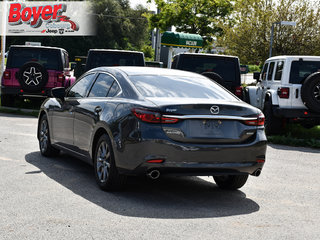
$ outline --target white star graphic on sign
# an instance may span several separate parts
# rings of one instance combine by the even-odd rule
[[[25,71],[24,71],[23,75],[25,78],[25,82],[28,86],[29,85],[33,84],[35,86],[39,84],[41,80],[42,76],[42,73],[40,72],[36,72],[36,68],[34,67],[30,67],[30,71],[29,72]]]

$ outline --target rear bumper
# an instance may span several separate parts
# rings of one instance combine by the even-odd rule
[[[302,119],[300,120],[307,119],[318,119],[320,122],[320,113],[313,112],[306,109],[285,109],[281,108],[278,106],[274,106],[273,108],[273,112],[276,117],[286,118],[297,119]]]
[[[51,89],[43,89],[42,91],[36,92],[26,92],[21,89],[22,88],[11,87],[1,86],[1,94],[6,95],[20,96],[29,97],[43,97],[45,98],[51,95]]]
[[[219,145],[187,144],[180,143],[169,140],[145,140],[139,143],[126,145],[124,151],[115,151],[116,163],[120,173],[128,175],[144,175],[152,170],[159,170],[161,174],[174,175],[187,175],[191,176],[210,175],[226,175],[253,174],[257,169],[262,170],[266,154],[267,141],[263,130],[258,130],[254,141],[248,144]],[[154,159],[163,159],[163,163],[148,163],[147,161]]]

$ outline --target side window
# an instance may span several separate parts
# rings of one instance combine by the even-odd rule
[[[89,97],[106,97],[113,82],[114,82],[114,78],[107,74],[105,74],[101,73],[97,78],[89,94]]]
[[[263,80],[266,80],[266,76],[269,63],[265,63],[265,64],[262,71],[261,75],[261,79]]]
[[[59,51],[60,59],[62,56],[62,63],[63,69],[67,67],[64,66],[66,65],[65,56],[64,52],[61,50]]]
[[[69,61],[68,54],[65,52],[63,52],[64,64],[64,68],[69,68]]]
[[[92,80],[93,81],[95,74],[90,74],[85,76],[76,82],[74,86],[70,89],[67,95],[67,97],[85,97],[88,89],[91,84]]]
[[[120,88],[117,82],[115,81],[114,81],[111,88],[110,89],[107,96],[109,97],[113,97],[117,95],[120,91]]]
[[[278,61],[276,66],[276,70],[274,80],[277,81],[281,81],[282,77],[282,74],[284,65],[284,61]]]
[[[275,62],[271,62],[269,65],[268,73],[267,80],[270,81],[272,80],[272,77],[274,69]]]

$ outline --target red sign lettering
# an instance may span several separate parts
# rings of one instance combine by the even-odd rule
[[[9,23],[9,25],[18,25],[23,23],[21,22],[24,22],[35,28],[40,27],[43,21],[49,22],[53,20],[57,21],[61,21],[60,20],[62,13],[66,11],[66,5],[64,4],[58,4],[41,6],[27,7],[23,4],[19,3],[12,3],[14,4],[10,4],[9,15],[8,19]]]

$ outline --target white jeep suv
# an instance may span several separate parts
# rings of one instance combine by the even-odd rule
[[[320,124],[320,56],[276,56],[266,60],[262,72],[254,74],[254,78],[257,79],[257,86],[248,86],[246,89],[247,100],[250,104],[259,108],[263,111],[266,117],[266,134],[277,134],[281,132],[286,122],[298,122],[307,129]]]

